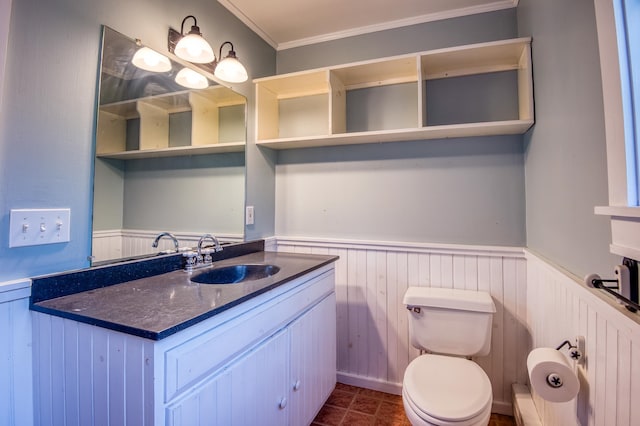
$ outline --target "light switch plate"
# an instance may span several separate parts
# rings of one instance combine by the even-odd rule
[[[254,213],[254,206],[248,206],[246,207],[245,224],[248,225],[254,225],[255,218]]]
[[[70,241],[70,209],[11,209],[10,214],[9,248],[17,247],[59,243]]]

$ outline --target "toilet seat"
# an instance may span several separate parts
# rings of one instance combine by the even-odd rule
[[[447,356],[427,354],[419,357],[410,363],[405,372],[403,384],[403,396],[406,400],[406,404],[414,414],[429,424],[444,425],[455,425],[459,426],[477,424],[485,418],[487,423],[490,415],[492,400],[491,384],[485,372],[475,363],[467,359]]]

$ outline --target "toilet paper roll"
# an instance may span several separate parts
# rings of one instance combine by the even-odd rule
[[[531,387],[539,396],[548,401],[553,402],[567,402],[574,398],[579,392],[579,380],[564,355],[557,350],[552,348],[537,348],[530,352],[527,359],[527,365]]]

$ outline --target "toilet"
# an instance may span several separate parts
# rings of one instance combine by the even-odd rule
[[[404,296],[403,302],[408,310],[409,335],[412,346],[425,352],[410,363],[404,373],[402,396],[406,414],[412,425],[465,426],[486,426],[489,422],[492,405],[492,390],[489,378],[479,365],[467,358],[488,355],[491,341],[492,322],[495,306],[488,292],[453,289],[418,287],[409,287]]]

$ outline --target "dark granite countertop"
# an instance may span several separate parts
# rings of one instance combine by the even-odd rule
[[[104,287],[95,282],[92,289],[32,303],[31,309],[37,311],[119,331],[154,340],[159,340],[215,315],[254,297],[337,260],[337,256],[268,252],[261,251],[215,262],[213,266],[196,270],[190,273],[179,269]],[[273,264],[280,267],[280,271],[270,277],[234,284],[197,284],[189,278],[209,269],[235,264]]]

